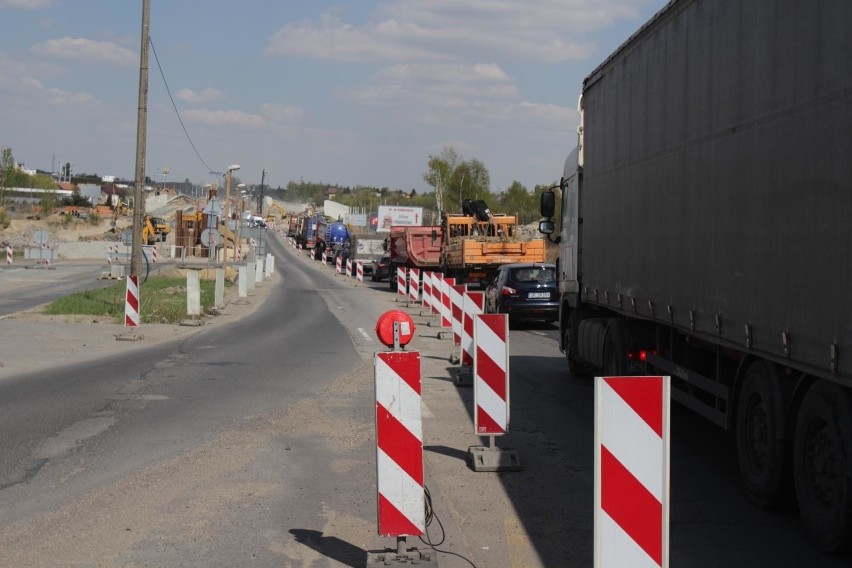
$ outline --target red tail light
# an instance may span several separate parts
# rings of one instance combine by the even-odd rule
[[[501,294],[505,296],[511,295],[515,295],[517,294],[517,290],[513,288],[504,285],[501,291]]]

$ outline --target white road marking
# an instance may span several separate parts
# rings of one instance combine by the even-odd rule
[[[372,339],[366,331],[362,328],[357,328],[358,330],[362,335],[365,339],[367,341],[372,341]]]

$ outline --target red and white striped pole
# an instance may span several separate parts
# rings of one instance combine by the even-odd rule
[[[342,274],[343,270],[342,269],[342,257],[338,256],[337,256],[335,264],[335,275]]]
[[[408,274],[409,278],[409,302],[416,305],[416,304],[420,299],[420,270],[411,267]]]
[[[462,333],[460,359],[460,363],[462,367],[472,367],[474,355],[474,324],[475,316],[484,313],[484,301],[485,297],[484,292],[469,292],[464,293],[463,308]]]
[[[323,265],[326,265],[327,263],[327,252],[325,249],[322,254],[322,261]]]
[[[508,316],[504,314],[480,314],[474,318],[474,341],[475,345],[474,366],[474,398],[475,402],[474,427],[476,435],[503,435],[508,431],[509,417],[509,354],[508,343],[509,335]]]
[[[439,272],[434,272],[432,280],[432,291],[431,310],[434,315],[440,315],[442,311],[442,298],[443,278],[443,274]]]
[[[152,263],[156,264],[158,260],[157,259],[158,254],[157,245],[152,246]]]
[[[139,299],[138,276],[128,276],[126,280],[126,292],[125,315],[125,327],[138,327],[140,322],[139,311],[140,302]]]
[[[361,259],[356,262],[356,280],[363,283],[364,279],[364,263]]]
[[[353,263],[351,258],[348,258],[346,262],[346,276],[351,278],[353,274]]]
[[[13,249],[11,245],[7,245],[6,248],[6,264],[8,265],[12,265],[13,263]]]
[[[455,278],[442,278],[441,293],[442,300],[441,315],[441,328],[452,328],[452,302],[450,294],[450,287],[455,285]]]
[[[463,305],[464,296],[467,286],[463,284],[456,284],[449,287],[450,292],[451,306],[452,325],[454,345],[459,347],[461,344]]]
[[[397,267],[396,275],[397,289],[397,302],[401,298],[405,298],[407,294],[406,269],[403,267]]]
[[[654,376],[650,377],[597,377],[595,383],[595,503],[594,518],[595,566],[601,568],[635,566],[667,568],[669,561],[669,426],[670,376]]]
[[[432,280],[433,271],[425,271],[423,277],[423,282],[422,303],[422,307],[427,309],[427,311],[431,311]]]

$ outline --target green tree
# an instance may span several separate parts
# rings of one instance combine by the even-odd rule
[[[17,186],[14,185],[14,175],[16,172],[16,165],[11,148],[3,148],[0,157],[0,204],[5,203],[8,188]]]
[[[458,152],[452,147],[445,147],[440,156],[430,156],[427,164],[428,170],[422,178],[435,190],[434,195],[435,205],[439,212],[448,211],[461,211],[461,204],[465,199],[482,200],[488,202],[494,199],[490,191],[490,175],[484,163],[477,159],[464,160]]]
[[[501,196],[499,202],[499,208],[500,212],[508,214],[517,214],[518,218],[518,222],[523,224],[531,222],[538,217],[536,212],[537,204],[533,203],[534,199],[526,187],[518,181],[513,181],[512,183]]]

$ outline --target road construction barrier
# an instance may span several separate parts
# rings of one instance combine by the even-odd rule
[[[364,263],[361,259],[356,262],[356,280],[360,282],[364,282]]]
[[[316,260],[317,252],[317,248],[315,247],[311,249],[311,260]]]
[[[381,536],[421,536],[425,530],[425,511],[421,397],[420,353],[415,351],[376,352],[375,366],[378,513],[378,531]]]
[[[13,263],[13,250],[11,246],[7,244],[6,249],[6,264],[8,265],[12,265]]]
[[[476,435],[504,435],[508,431],[509,415],[509,381],[508,316],[504,314],[481,314],[474,317],[474,398],[475,402],[474,429]]]
[[[597,377],[595,381],[595,499],[594,520],[595,566],[603,568],[630,566],[645,566],[668,567],[669,558],[669,422],[670,377],[664,376],[648,377]]]
[[[324,250],[322,254],[322,261],[323,265],[326,265],[327,263],[327,259],[328,255],[326,250]]]
[[[432,280],[432,289],[431,310],[433,315],[440,315],[443,309],[442,297],[443,279],[443,274],[439,272],[434,272]]]
[[[336,259],[335,266],[335,274],[337,275],[342,274],[343,270],[342,269],[342,257],[338,256]]]
[[[420,271],[414,268],[410,268],[408,273],[409,285],[409,302],[415,304],[420,300]]]
[[[140,319],[139,314],[139,308],[140,304],[139,299],[138,276],[128,276],[126,279],[126,291],[125,314],[125,327],[135,327],[139,326]]]
[[[114,247],[112,246],[106,246],[105,249],[107,261],[109,265],[111,265],[113,261]]]
[[[431,311],[432,287],[433,271],[424,271],[423,278],[422,307],[427,309],[427,311]]]
[[[346,260],[346,276],[351,278],[353,274],[353,263],[351,258],[350,258]]]
[[[462,328],[461,340],[460,363],[462,367],[472,367],[474,354],[474,321],[476,316],[484,313],[484,306],[485,296],[484,292],[473,292],[469,291],[464,294]]]
[[[466,285],[462,284],[456,284],[449,287],[451,306],[451,325],[453,334],[454,346],[461,346],[463,303],[464,295],[466,291]]]
[[[396,271],[397,293],[397,301],[401,298],[405,298],[407,294],[406,275],[406,271],[404,267],[398,267]]]
[[[455,278],[442,278],[441,291],[441,298],[442,302],[441,307],[441,328],[452,328],[452,303],[450,295],[450,287],[455,285]]]

